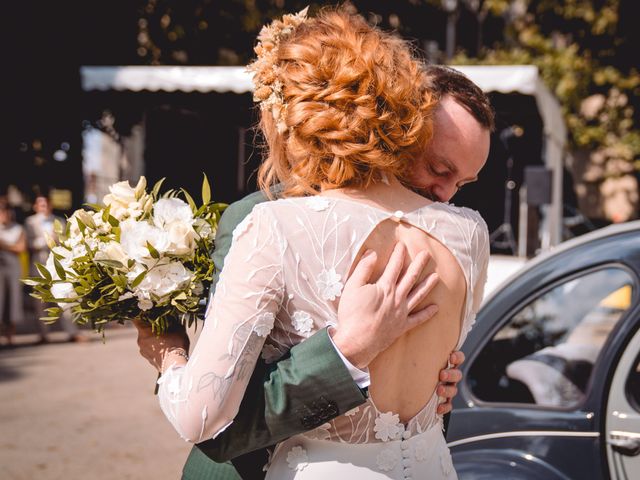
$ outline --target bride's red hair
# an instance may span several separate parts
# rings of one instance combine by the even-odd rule
[[[437,102],[430,93],[422,66],[404,40],[369,25],[361,16],[339,10],[322,10],[317,16],[304,21],[290,36],[283,39],[278,47],[277,75],[282,84],[285,109],[282,114],[286,129],[280,134],[269,110],[262,110],[260,126],[266,140],[267,155],[259,170],[259,185],[266,192],[276,183],[283,184],[284,194],[290,196],[313,194],[325,189],[345,187],[363,187],[380,178],[383,172],[403,178],[412,161],[430,140],[432,133],[431,114]]]

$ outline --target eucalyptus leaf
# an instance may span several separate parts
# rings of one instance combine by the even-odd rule
[[[193,199],[189,193],[183,188],[181,190],[184,196],[187,201],[193,212],[197,212],[197,207],[194,200]]]
[[[138,275],[136,277],[131,284],[131,288],[136,288],[142,281],[148,272],[149,271],[145,270]]]
[[[54,255],[53,260],[54,266],[56,271],[58,275],[61,280],[66,280],[66,272],[65,270],[57,258]]]
[[[51,275],[44,265],[37,263],[36,262],[36,267],[39,272],[43,278],[45,278],[49,283],[53,280]]]
[[[77,217],[76,216],[76,221],[78,225],[80,232],[84,235],[86,228],[87,228],[85,224]]]
[[[166,178],[167,177],[164,177],[157,182],[156,182],[153,188],[152,189],[151,195],[152,195],[155,200],[156,198],[157,200],[160,189]]]
[[[206,174],[203,173],[204,179],[203,177],[202,190],[202,200],[204,205],[206,205],[210,203],[211,199],[211,190],[209,182]]]
[[[152,258],[156,259],[160,258],[160,254],[159,253],[152,244],[148,241],[147,240],[146,245],[152,257]]]
[[[94,260],[96,263],[117,268],[124,268],[124,266],[120,261],[109,259],[102,259],[98,260]]]

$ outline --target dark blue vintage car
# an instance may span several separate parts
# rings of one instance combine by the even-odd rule
[[[640,478],[640,225],[639,221],[606,228],[567,242],[530,262],[487,299],[463,348],[467,358],[463,368],[464,375],[449,423],[447,438],[460,479],[603,479],[628,480]]]

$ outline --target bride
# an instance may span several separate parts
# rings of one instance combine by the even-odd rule
[[[258,356],[274,360],[319,329],[329,327],[334,338],[344,334],[336,320],[345,281],[353,272],[365,283],[396,284],[413,299],[409,309],[417,311],[432,302],[441,306],[434,319],[408,332],[367,365],[371,379],[368,402],[311,431],[290,438],[275,447],[267,467],[267,479],[325,479],[328,474],[340,474],[339,478],[394,479],[457,478],[441,431],[442,419],[436,414],[438,373],[446,363],[450,352],[460,347],[471,327],[481,299],[488,259],[488,237],[485,223],[475,211],[426,199],[416,193],[412,181],[434,168],[422,155],[432,133],[432,117],[437,101],[431,96],[422,66],[403,41],[368,25],[361,17],[339,10],[324,10],[308,20],[305,12],[287,16],[262,29],[256,49],[257,59],[249,68],[254,72],[255,98],[261,105],[261,128],[267,143],[267,155],[259,174],[261,186],[267,193],[277,183],[282,189],[282,198],[257,205],[236,230],[203,330],[190,358],[182,348],[163,348],[159,394],[162,410],[183,438],[195,443],[215,437],[233,421]],[[382,272],[392,256],[418,260],[405,269]],[[425,278],[435,270],[440,280],[425,299]],[[362,257],[368,257],[369,270],[352,269]],[[425,271],[412,265],[424,265],[431,258]],[[482,147],[488,152],[488,136]]]

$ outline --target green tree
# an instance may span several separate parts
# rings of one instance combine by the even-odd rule
[[[578,182],[583,181],[592,187],[600,187],[600,193],[604,195],[609,191],[615,193],[616,187],[611,187],[613,179],[624,179],[640,169],[640,139],[639,116],[633,103],[640,92],[640,76],[631,56],[630,41],[621,25],[624,4],[623,0],[566,0],[562,2],[551,0],[488,0],[476,3],[479,11],[488,16],[498,16],[506,21],[502,40],[489,47],[484,46],[474,59],[463,50],[452,60],[455,64],[532,64],[538,66],[543,79],[561,102],[570,134],[570,144],[575,156],[588,155],[587,163],[578,173]],[[605,207],[600,214],[613,220],[626,219],[624,215],[608,212]],[[633,203],[637,205],[637,192],[630,191]],[[584,193],[593,193],[593,189],[588,189]]]

